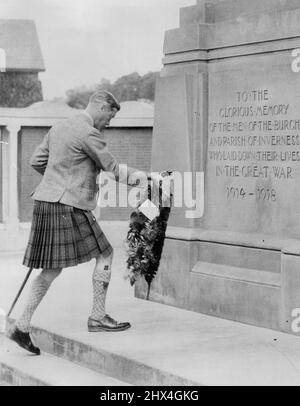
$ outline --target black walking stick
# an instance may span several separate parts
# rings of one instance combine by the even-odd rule
[[[25,278],[13,303],[12,304],[7,316],[8,317],[9,317],[13,310],[24,288],[33,270],[33,268],[30,268]]]

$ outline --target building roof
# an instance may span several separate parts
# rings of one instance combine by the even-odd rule
[[[45,70],[42,54],[34,21],[30,20],[10,20],[0,19],[0,48],[4,50],[6,55],[6,71],[32,71],[37,72]]]
[[[117,114],[115,118],[111,120],[110,127],[152,127],[154,118],[154,104],[149,102],[139,101],[127,101],[120,103],[121,109]]]
[[[29,114],[34,115],[41,116],[39,115],[50,117],[68,117],[77,114],[78,110],[73,108],[68,105],[62,100],[47,100],[34,103],[25,109]]]

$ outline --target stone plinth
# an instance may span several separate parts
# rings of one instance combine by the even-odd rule
[[[299,239],[300,235],[300,122],[300,54],[300,1],[259,0],[250,2],[242,0],[198,1],[197,5],[182,9],[180,13],[180,28],[168,31],[165,36],[163,68],[157,86],[152,161],[152,170],[171,170],[181,172],[204,172],[204,215],[186,218],[187,207],[174,208],[169,222],[168,233],[159,275],[152,288],[152,299],[188,309],[260,326],[283,330],[290,333],[299,334],[296,327],[297,309],[300,315],[300,272],[297,268],[300,251]],[[145,288],[141,283],[136,289],[138,297],[144,297]]]

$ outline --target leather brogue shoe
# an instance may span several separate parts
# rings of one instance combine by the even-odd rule
[[[40,349],[34,345],[28,332],[24,332],[19,329],[15,327],[7,334],[8,338],[12,340],[18,344],[19,346],[28,351],[36,355],[40,355]]]
[[[130,328],[131,326],[129,322],[118,322],[106,314],[101,320],[95,320],[91,318],[88,319],[88,331],[91,332],[99,332],[103,331],[110,332],[124,331]]]

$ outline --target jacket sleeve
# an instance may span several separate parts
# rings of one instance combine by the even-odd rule
[[[86,154],[94,161],[101,170],[112,173],[114,178],[117,182],[126,183],[130,186],[139,186],[146,181],[147,175],[145,172],[129,167],[125,164],[119,164],[116,159],[108,150],[106,141],[103,135],[100,132],[96,131],[91,133],[83,140],[83,149]]]
[[[42,143],[38,145],[33,154],[30,160],[30,165],[38,172],[43,175],[45,171],[48,162],[49,152],[49,141],[48,136],[49,138],[49,131],[44,137]]]

